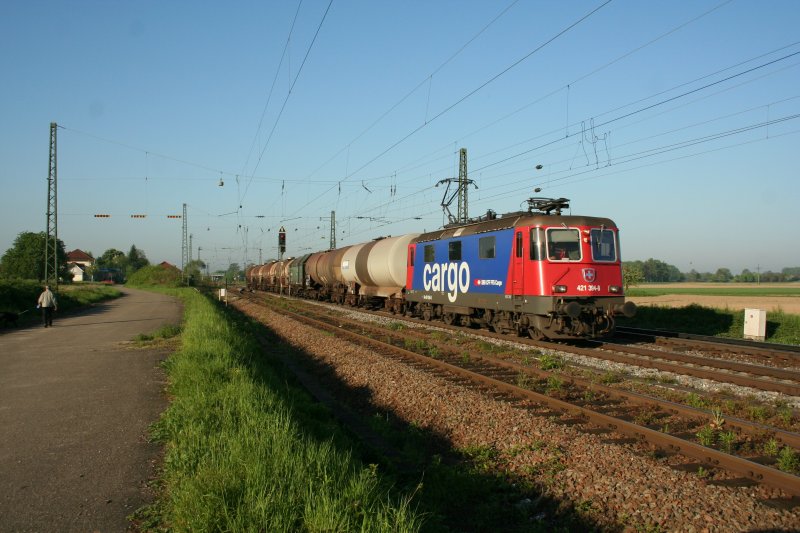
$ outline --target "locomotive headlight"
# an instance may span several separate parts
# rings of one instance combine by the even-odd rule
[[[567,291],[567,286],[565,285],[555,285],[551,288],[554,293],[566,293]]]
[[[610,285],[609,288],[609,292],[611,293],[618,294],[622,292],[622,287],[615,285]]]

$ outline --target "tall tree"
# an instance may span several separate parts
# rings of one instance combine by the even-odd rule
[[[127,257],[122,251],[112,248],[105,251],[96,262],[97,270],[92,278],[96,281],[122,283],[125,279],[127,264]]]
[[[0,276],[7,278],[35,279],[41,282],[44,278],[45,246],[47,238],[45,232],[22,232],[17,236],[12,247],[7,250],[0,261]],[[64,280],[71,280],[67,265],[67,257],[63,242],[59,239],[56,244],[56,250],[58,265],[58,278]]]
[[[230,282],[237,281],[243,278],[243,273],[238,263],[231,263],[225,273],[225,281]]]
[[[99,268],[108,269],[122,269],[126,266],[127,258],[125,254],[117,249],[112,248],[105,251],[100,258],[97,259],[97,264]]]
[[[201,260],[196,259],[191,261],[186,265],[184,269],[184,273],[189,279],[191,284],[197,283],[202,278],[202,274],[207,265]]]
[[[622,269],[624,289],[626,292],[629,288],[629,287],[638,285],[644,281],[644,275],[642,270],[641,261],[636,262],[623,262]]]
[[[729,282],[734,278],[729,268],[719,268],[716,272],[713,277],[713,281],[718,282]]]
[[[150,264],[143,250],[138,249],[135,245],[132,245],[126,258],[126,275],[128,276],[140,269]]]

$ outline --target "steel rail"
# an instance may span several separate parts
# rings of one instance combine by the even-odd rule
[[[576,378],[569,377],[575,384],[589,388],[601,388],[609,395],[640,405],[651,405],[655,404],[668,413],[679,414],[686,416],[703,418],[713,422],[715,418],[713,413],[666,400],[609,387]],[[473,335],[511,342],[561,351],[567,351],[592,358],[599,357],[596,349],[584,349],[574,346],[567,346],[524,338],[516,338],[510,341],[508,335],[483,330],[477,331],[466,330],[462,327],[437,322],[434,327],[462,334],[469,333]],[[800,434],[779,429],[736,417],[726,417],[726,422],[731,427],[747,434],[756,435],[766,432],[774,433],[777,441],[800,450]],[[385,312],[357,309],[358,312],[384,317],[390,317],[396,320],[421,325],[427,325],[432,323],[423,320],[390,314]],[[648,361],[615,354],[608,354],[607,359],[630,365],[656,367]],[[716,379],[720,374],[710,371],[698,370],[697,375],[706,379]],[[665,362],[662,367],[677,373],[686,374],[685,368],[678,365],[668,366]],[[743,382],[756,387],[768,382],[761,380],[754,382],[741,378]],[[541,376],[548,377],[553,374],[536,370]],[[290,298],[308,305],[308,300]],[[525,367],[531,374],[535,369]],[[648,365],[641,364],[646,361]],[[655,352],[661,354],[665,352]]]
[[[381,351],[389,351],[401,356],[451,373],[479,384],[489,385],[506,393],[545,405],[549,408],[583,418],[599,426],[636,439],[645,441],[661,449],[694,459],[711,467],[718,467],[743,476],[751,480],[781,489],[794,496],[800,496],[800,477],[739,457],[734,456],[608,415],[523,388],[435,359],[360,334],[354,331],[281,308],[280,313],[306,324],[371,347]]]
[[[689,341],[714,345],[724,345],[729,347],[733,350],[768,354],[777,353],[792,357],[796,362],[800,353],[800,345],[772,343],[743,339],[728,338],[668,331],[664,330],[636,328],[624,326],[616,326],[615,330],[616,334],[660,338],[677,341]]]
[[[580,378],[561,374],[566,379],[568,384],[603,393],[614,399],[625,401],[639,406],[654,407],[668,414],[680,415],[691,418],[698,418],[711,422],[716,422],[716,417],[714,413],[671,401],[611,387]],[[772,434],[778,442],[800,450],[800,434],[735,417],[725,417],[724,421],[725,425],[746,434],[755,435]],[[480,359],[492,365],[517,372],[521,372],[544,379],[554,376],[555,373],[486,355],[478,354],[470,354],[471,358]],[[406,330],[403,334],[417,337],[446,351],[450,351],[453,356],[459,356],[448,344],[430,339],[424,334],[419,334],[413,331]],[[362,331],[366,329],[381,335],[400,335],[395,332],[387,332],[385,328],[360,322],[358,326]],[[342,321],[344,319],[331,317],[332,320]]]
[[[655,359],[662,359],[663,363],[656,361],[648,362],[644,365],[672,372],[728,382],[738,385],[773,391],[796,396],[800,395],[800,372],[772,367],[704,357],[672,352],[667,352],[640,347],[600,341],[589,341],[603,350],[627,353]],[[743,373],[761,377],[750,377],[704,370],[700,368],[687,367],[669,362],[672,361],[691,364],[700,367],[705,367]],[[760,379],[765,377],[774,378],[782,381],[773,381]],[[621,359],[617,362],[627,362]],[[795,383],[786,383],[788,380]]]
[[[596,341],[601,348],[613,350],[627,351],[631,353],[689,363],[701,366],[705,366],[738,372],[743,372],[766,377],[772,377],[777,379],[800,382],[800,372],[775,367],[716,358],[692,355],[670,351],[666,352],[639,346],[633,346],[612,342],[603,341],[601,342]]]

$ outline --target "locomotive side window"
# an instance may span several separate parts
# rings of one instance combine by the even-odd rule
[[[424,261],[427,263],[431,263],[435,262],[434,246],[432,245],[425,245],[424,248]]]
[[[616,250],[616,243],[615,232],[611,230],[601,228],[599,229],[592,229],[590,233],[591,237],[591,247],[593,260],[598,261],[615,261],[617,257]]]
[[[548,259],[556,261],[579,261],[581,258],[580,233],[578,229],[558,228],[551,228],[547,230],[547,239]]]
[[[515,233],[515,255],[517,258],[521,258],[523,254],[523,235],[521,231]]]
[[[414,265],[415,249],[413,248],[409,248],[409,253],[408,266],[413,267]]]
[[[532,228],[530,232],[530,260],[542,260],[544,257],[543,249],[544,241],[541,228]]]
[[[451,261],[460,261],[462,256],[461,251],[461,247],[462,241],[452,241],[448,243],[448,259]]]
[[[496,251],[495,250],[496,240],[496,236],[487,236],[479,239],[479,259],[494,259]]]

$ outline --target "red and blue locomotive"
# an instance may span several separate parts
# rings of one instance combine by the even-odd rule
[[[635,304],[624,301],[618,234],[615,224],[608,218],[560,215],[562,210],[568,207],[568,199],[529,199],[530,211],[511,214],[498,218],[491,215],[476,223],[451,227],[418,236],[409,244],[406,298],[411,313],[424,318],[441,317],[446,323],[479,324],[496,331],[528,334],[534,338],[568,338],[601,336],[613,331],[615,314],[631,316],[635,313]]]
[[[248,269],[247,278],[250,288],[277,291],[350,305],[377,308],[430,320],[440,319],[447,323],[529,335],[534,338],[565,339],[599,337],[613,332],[615,315],[634,316],[635,304],[624,300],[617,225],[607,218],[562,215],[562,210],[570,207],[567,199],[530,198],[528,210],[496,217],[493,213],[467,224],[451,224],[438,231],[385,238]]]

